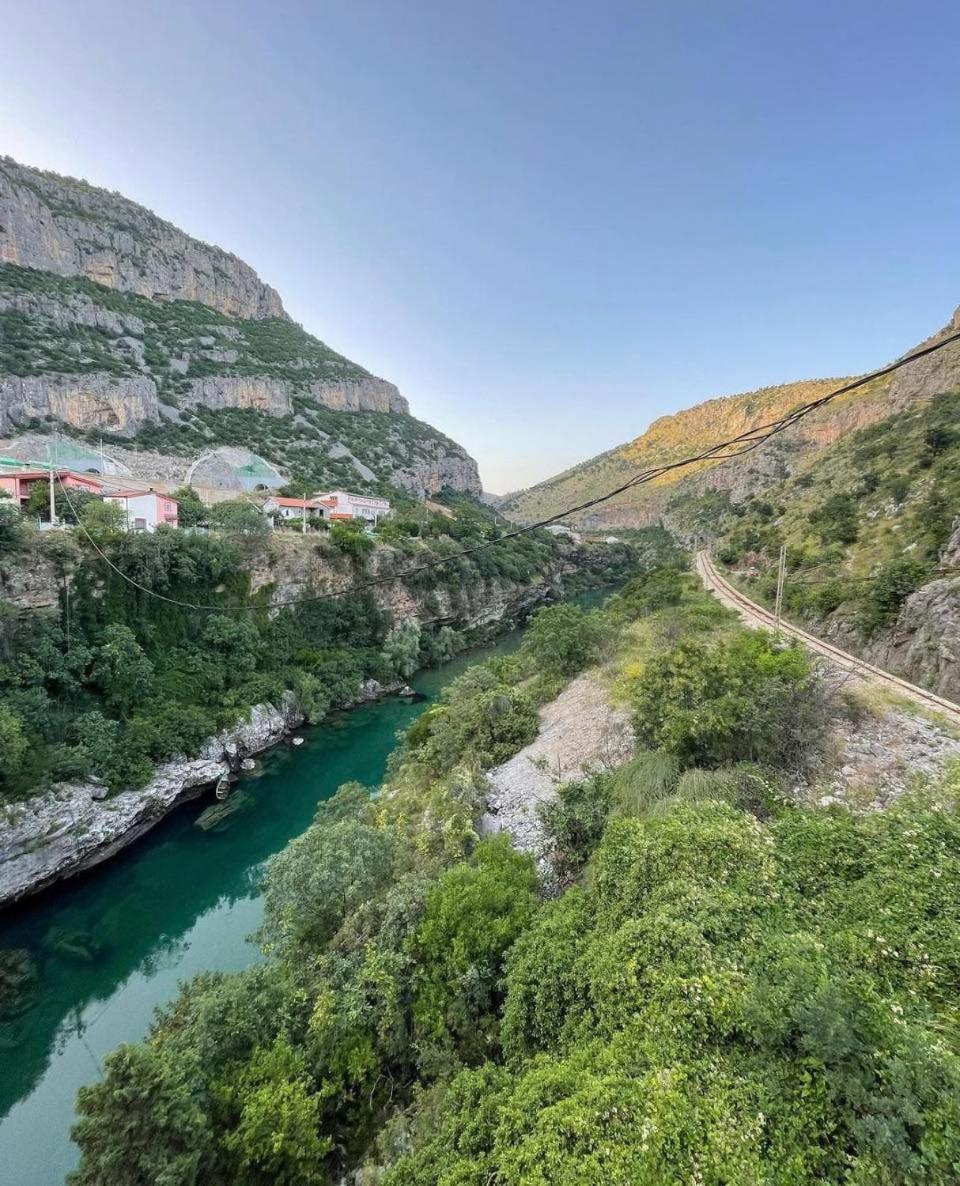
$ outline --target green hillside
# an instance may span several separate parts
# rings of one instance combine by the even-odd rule
[[[711,533],[715,536],[717,556],[756,598],[770,602],[775,590],[777,559],[781,542],[788,546],[784,612],[863,651],[897,664],[901,657],[887,653],[887,643],[898,633],[903,644],[928,629],[930,638],[899,661],[902,673],[955,695],[956,682],[950,650],[954,619],[950,609],[960,552],[949,545],[960,520],[960,394],[956,391],[910,406],[839,441],[802,466],[795,475],[738,505],[713,499]],[[919,589],[936,589],[943,601],[933,602],[907,624],[897,622],[909,596]],[[706,513],[706,499],[690,499],[685,511],[692,516]]]

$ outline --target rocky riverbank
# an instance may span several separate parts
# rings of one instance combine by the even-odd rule
[[[143,836],[177,805],[197,796],[239,768],[243,761],[276,745],[305,720],[289,692],[278,706],[263,703],[252,708],[248,719],[209,738],[196,758],[181,757],[162,764],[144,787],[112,795],[98,782],[63,783],[25,802],[4,808],[0,817],[0,908],[102,863]],[[361,685],[351,707],[402,690],[401,682],[385,685],[370,679]]]
[[[487,775],[489,786],[482,826],[486,833],[509,831],[514,848],[534,855],[543,874],[547,869],[546,839],[538,808],[555,797],[557,786],[623,763],[633,755],[635,738],[626,712],[610,705],[608,693],[596,672],[589,672],[574,679],[556,699],[541,708],[539,734],[534,741]]]

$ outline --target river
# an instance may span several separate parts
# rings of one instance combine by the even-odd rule
[[[78,1087],[99,1077],[101,1059],[121,1042],[142,1038],[156,1008],[176,995],[178,983],[203,970],[239,970],[260,958],[249,938],[261,919],[260,885],[265,860],[311,824],[317,805],[348,779],[373,787],[380,783],[398,731],[406,728],[452,679],[480,660],[516,649],[523,635],[519,630],[503,635],[495,646],[465,653],[438,669],[422,671],[410,681],[423,699],[413,703],[391,698],[337,715],[305,731],[302,747],[282,745],[264,757],[259,775],[242,783],[252,802],[221,832],[204,832],[193,825],[209,798],[180,806],[137,844],[103,866],[0,915],[0,948],[26,948],[36,957],[42,975],[37,1003],[18,1019],[0,1026],[0,1182],[4,1186],[59,1186],[79,1155],[69,1135]],[[89,962],[51,949],[55,933],[76,932],[94,936],[101,949]],[[598,604],[610,590],[600,590],[575,598],[580,605]]]

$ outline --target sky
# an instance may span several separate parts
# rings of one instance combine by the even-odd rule
[[[711,397],[802,378],[857,373],[888,361],[944,324],[960,301],[960,71],[956,66],[960,4],[879,0],[592,0],[475,0],[271,0],[163,0],[1,0],[0,153],[124,192],[190,233],[234,251],[278,289],[290,314],[326,343],[401,387],[416,415],[452,435],[478,459],[485,487],[498,493],[526,486],[640,434],[654,419]]]

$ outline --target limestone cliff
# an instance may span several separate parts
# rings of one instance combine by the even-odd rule
[[[184,473],[219,446],[245,446],[258,456],[257,465],[299,486],[397,487],[421,497],[446,487],[478,494],[481,488],[476,464],[456,442],[410,416],[408,403],[395,386],[330,348],[287,317],[276,293],[237,257],[195,240],[124,197],[81,182],[30,169],[0,158],[0,427],[6,455],[24,456],[17,438],[53,426],[117,449],[132,441],[139,460],[129,471],[147,479],[166,480],[168,464],[150,465],[157,456],[180,455]],[[219,486],[250,489],[244,477],[221,467]],[[45,448],[28,456],[43,461]]]
[[[228,252],[191,237],[124,196],[95,187],[87,182],[24,166],[6,157],[0,159],[0,261],[68,276],[83,276],[107,287],[160,300],[179,299],[197,301],[230,316],[241,318],[286,317],[278,292],[262,282],[250,266]]]

